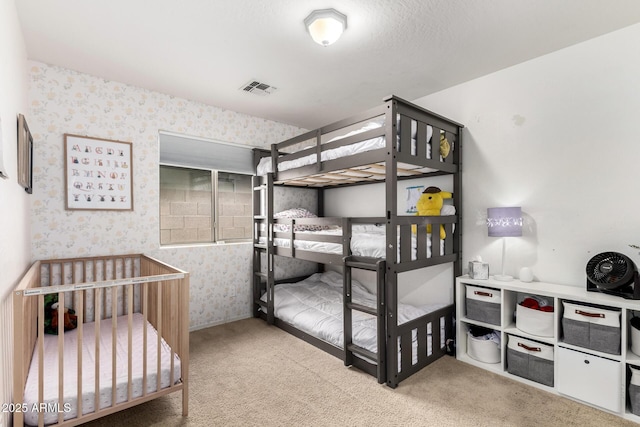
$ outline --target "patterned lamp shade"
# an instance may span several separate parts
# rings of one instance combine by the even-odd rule
[[[517,237],[522,236],[522,226],[523,222],[522,217],[521,207],[501,207],[497,208],[487,208],[487,218],[488,236],[493,237]]]

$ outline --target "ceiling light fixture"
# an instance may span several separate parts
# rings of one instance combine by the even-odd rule
[[[347,16],[332,8],[328,9],[315,10],[305,18],[304,23],[307,30],[315,42],[325,47],[332,44],[338,40],[344,30],[347,26]]]

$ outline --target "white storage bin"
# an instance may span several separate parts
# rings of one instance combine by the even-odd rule
[[[501,313],[501,291],[495,289],[466,285],[465,303],[466,305],[466,317],[475,320],[494,325],[500,325]]]
[[[554,351],[553,346],[536,342],[519,337],[509,335],[507,347],[507,371],[512,374],[528,379],[547,386],[553,387],[554,383]]]
[[[526,307],[518,304],[516,308],[516,327],[521,330],[530,334],[543,337],[554,337],[554,312],[546,312]]]
[[[620,409],[621,395],[621,381],[620,362],[566,348],[558,347],[558,379],[557,384],[558,392],[617,413]]]
[[[494,341],[486,339],[482,337],[475,337],[468,333],[467,336],[467,354],[472,358],[483,363],[494,364],[499,363],[501,360],[500,344]]]
[[[621,326],[620,322],[621,312],[614,309],[606,309],[598,307],[576,304],[563,301],[564,311],[562,320],[563,334],[563,341],[566,343],[589,349],[611,354],[621,354]]]

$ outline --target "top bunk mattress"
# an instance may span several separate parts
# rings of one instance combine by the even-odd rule
[[[321,162],[332,160],[379,149],[385,148],[386,144],[386,137],[383,135],[350,144],[328,149],[322,151],[320,156]],[[315,152],[315,146],[303,148],[301,151],[308,150],[310,154],[291,160],[286,160],[278,163],[278,172],[286,171],[310,165],[315,164],[317,160],[317,156]],[[372,130],[384,127],[384,116],[382,116],[362,125],[357,129],[334,137],[321,143],[326,143],[338,141],[345,138],[354,136]],[[259,162],[256,169],[257,175],[265,175],[274,171],[271,157],[263,157]],[[411,152],[414,156],[417,151],[417,121],[411,120]],[[431,158],[431,146],[430,142],[433,134],[433,128],[427,125],[427,145],[426,158]],[[398,132],[397,143],[397,148],[399,148],[400,140],[400,135]]]
[[[322,151],[321,156],[321,161],[332,160],[385,147],[385,136],[380,136],[363,141]],[[283,171],[297,168],[315,163],[317,159],[315,152],[308,155],[294,160],[284,161],[278,164],[278,170]],[[383,127],[384,121],[371,121],[359,129],[336,137],[327,142],[332,142],[370,130]],[[257,175],[263,175],[273,172],[271,157],[263,157],[260,161],[257,167]],[[306,149],[311,151],[311,148]]]

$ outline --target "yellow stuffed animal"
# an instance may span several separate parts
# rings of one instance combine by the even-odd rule
[[[445,199],[452,198],[452,193],[440,190],[440,188],[431,186],[425,189],[419,199],[416,206],[418,211],[416,215],[421,216],[439,216]],[[443,225],[440,225],[440,238],[443,239],[447,236]],[[427,224],[427,232],[431,232],[431,225]]]
[[[440,154],[444,160],[445,159],[447,158],[450,152],[451,148],[451,146],[449,142],[446,138],[444,134],[441,134],[440,139]]]

